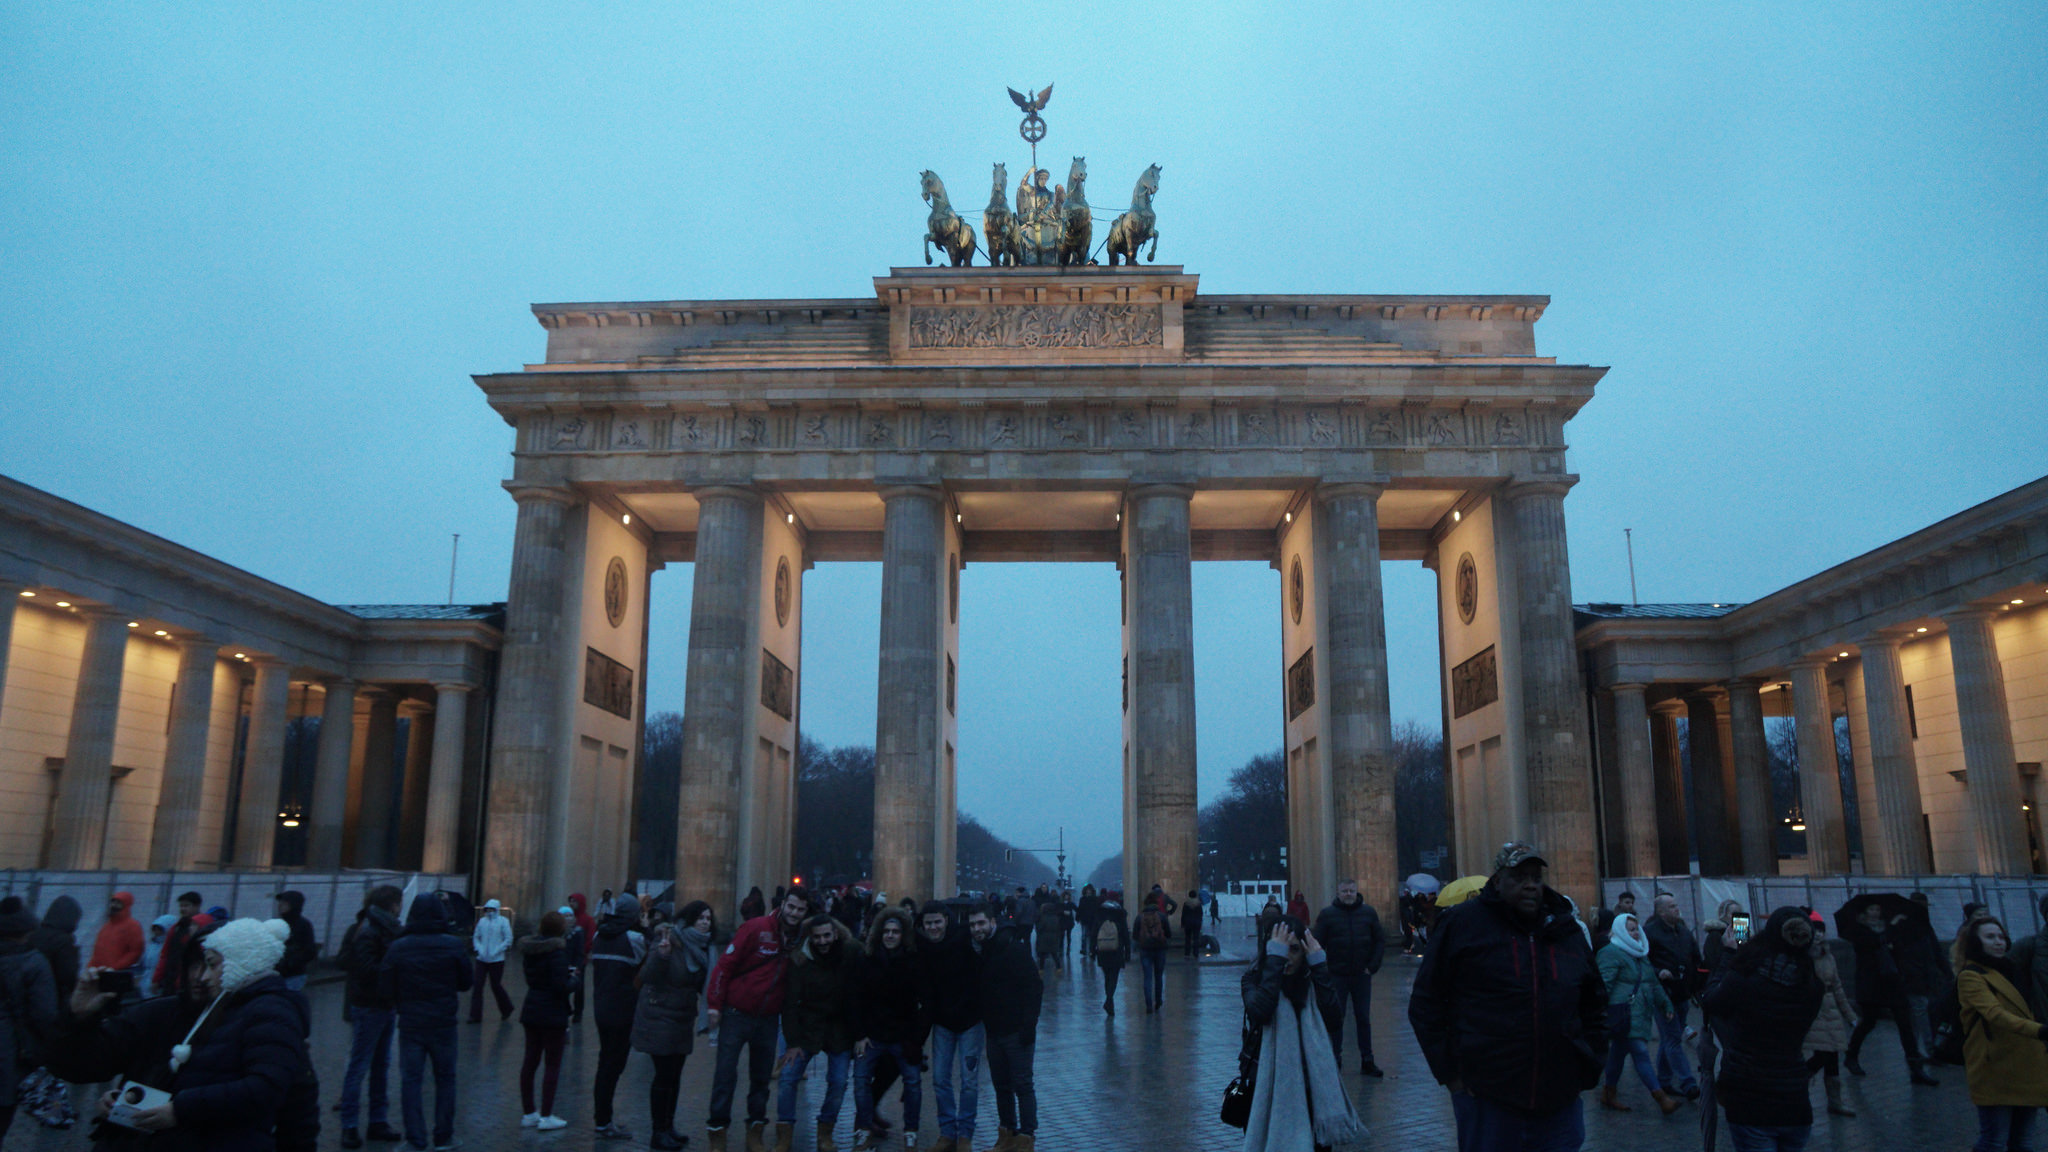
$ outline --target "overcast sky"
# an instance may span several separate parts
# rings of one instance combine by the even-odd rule
[[[1549,293],[1539,352],[1613,369],[1568,431],[1580,484],[1566,503],[1577,600],[1628,598],[1622,529],[1632,527],[1644,600],[1749,600],[2048,472],[2044,355],[2048,10],[2039,5],[1815,6],[1171,6],[798,6],[719,19],[687,6],[4,4],[0,19],[0,471],[332,602],[437,602],[446,596],[450,533],[462,533],[459,600],[504,598],[515,509],[502,490],[512,437],[468,378],[542,358],[530,302],[867,295],[873,274],[919,260],[918,170],[931,167],[979,204],[991,160],[1025,160],[1005,88],[1055,84],[1045,155],[1089,157],[1095,202],[1112,209],[1146,163],[1162,164],[1159,254],[1219,292]],[[978,566],[964,573],[959,800],[1002,836],[1047,845],[1065,826],[1080,874],[1119,848],[1117,580],[1109,565]],[[1280,746],[1279,577],[1262,564],[1198,565],[1195,592],[1201,785],[1206,799],[1248,756]],[[879,566],[821,565],[806,576],[804,727],[825,743],[873,742]],[[1386,568],[1394,718],[1439,722],[1431,574],[1410,562]],[[690,580],[687,565],[656,576],[649,705],[680,709]]]

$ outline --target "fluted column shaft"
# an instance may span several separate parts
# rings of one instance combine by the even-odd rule
[[[266,868],[272,863],[289,707],[290,667],[280,661],[266,658],[251,660],[256,672],[237,809],[234,862],[239,866]]]
[[[1622,840],[1627,855],[1623,863],[1627,876],[1656,876],[1661,862],[1659,856],[1658,799],[1659,785],[1652,755],[1650,721],[1644,684],[1618,684],[1613,689],[1617,757],[1624,826]]]
[[[442,874],[455,872],[463,777],[468,700],[472,685],[455,683],[436,684],[437,699],[433,729],[430,774],[425,811],[421,871]]]
[[[367,719],[356,845],[356,868],[395,868],[394,833],[397,812],[396,738],[399,698],[388,690],[370,689],[370,705]]]
[[[354,728],[354,711],[358,685],[353,679],[337,679],[326,684],[311,803],[308,866],[313,871],[338,871],[341,867]]]
[[[907,485],[883,489],[885,506],[875,782],[874,853],[877,886],[891,893],[927,898],[942,886],[934,874],[942,665],[944,636],[941,613],[945,553],[943,492],[935,486]]]
[[[112,761],[128,633],[125,620],[109,611],[94,610],[81,612],[87,623],[66,750],[56,798],[49,866],[54,869],[98,869],[101,865],[112,770]]]
[[[1597,906],[1596,826],[1588,732],[1575,643],[1563,501],[1569,485],[1559,482],[1518,483],[1507,490],[1507,506],[1514,525],[1515,592],[1518,601],[1522,728],[1530,819],[1535,841],[1550,863],[1550,883],[1587,906]]]
[[[568,581],[567,532],[571,511],[581,502],[567,489],[527,487],[512,491],[518,506],[493,738],[493,757],[482,890],[512,906],[523,925],[547,909],[550,832],[557,779],[564,761],[563,701],[569,656],[562,651]],[[369,827],[389,815],[388,809],[371,809],[368,795],[371,779],[384,776],[389,799],[389,759],[380,767],[366,758],[362,823]]]
[[[1728,683],[1731,748],[1735,777],[1741,868],[1746,875],[1776,875],[1779,869],[1776,836],[1777,819],[1774,807],[1767,738],[1764,726],[1759,684],[1749,680],[1735,680]]]
[[[1128,562],[1133,583],[1131,627],[1132,797],[1136,843],[1128,845],[1139,890],[1133,898],[1159,883],[1168,892],[1186,892],[1195,886],[1198,846],[1196,803],[1196,723],[1192,629],[1190,502],[1193,489],[1174,485],[1147,485],[1132,490],[1128,499]]]
[[[403,786],[396,854],[398,867],[418,870],[422,858],[430,775],[431,748],[437,728],[435,711],[431,705],[417,700],[406,700],[402,706],[409,720],[402,778]]]
[[[1800,773],[1801,813],[1806,827],[1807,863],[1809,875],[1845,874],[1849,869],[1848,842],[1825,660],[1796,660],[1790,667]]]
[[[2026,875],[2032,871],[2013,736],[2003,671],[1992,626],[1994,611],[1983,609],[1960,612],[1946,618],[1969,796],[1975,833],[1978,872],[1993,875]]]
[[[760,496],[748,489],[720,487],[696,490],[699,507],[687,656],[676,868],[678,890],[709,902],[720,919],[733,923],[740,898],[736,886],[742,785],[753,750],[747,746],[749,710],[757,706],[758,685],[749,681],[758,639],[762,530]]]
[[[1356,879],[1368,902],[1382,908],[1397,906],[1400,881],[1396,848],[1395,790],[1377,503],[1382,487],[1363,483],[1327,484],[1316,491],[1323,510],[1321,557],[1328,567],[1324,577],[1328,595],[1324,608],[1329,682],[1328,718],[1330,737],[1329,761],[1333,785],[1337,877]]]
[[[4,709],[6,684],[11,648],[11,636],[15,618],[21,602],[21,594],[25,586],[15,582],[0,581],[0,709]]]
[[[1878,816],[1878,845],[1865,844],[1876,856],[1874,872],[1892,875],[1914,875],[1930,873],[1932,868],[1922,827],[1923,812],[1916,760],[1909,733],[1900,656],[1901,641],[1888,637],[1873,637],[1861,642],[1866,711],[1871,752],[1874,799]]]
[[[1715,697],[1705,693],[1695,693],[1684,697],[1687,710],[1687,734],[1698,839],[1696,847],[1702,875],[1721,876],[1734,874],[1740,870],[1739,848],[1731,834],[1733,806],[1727,792],[1727,777],[1723,770],[1719,720]]]
[[[175,683],[163,771],[154,818],[149,858],[151,870],[166,871],[189,869],[200,857],[198,833],[209,744],[219,646],[211,639],[193,638],[179,640],[179,666]]]
[[[1688,801],[1684,775],[1684,764],[1677,725],[1685,706],[1675,701],[1665,701],[1651,711],[1651,752],[1655,768],[1656,788],[1659,875],[1683,875],[1690,872],[1692,852]]]

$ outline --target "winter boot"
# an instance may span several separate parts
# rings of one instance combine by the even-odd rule
[[[1824,1084],[1827,1101],[1827,1112],[1831,1115],[1853,1118],[1857,1116],[1856,1112],[1846,1107],[1843,1103],[1842,1083],[1838,1077],[1824,1077]]]
[[[1011,1129],[999,1126],[997,1140],[987,1152],[1012,1152],[1013,1145],[1017,1134]]]
[[[1010,1152],[1034,1152],[1035,1134],[1017,1133],[1013,1139]]]
[[[834,1122],[820,1121],[817,1126],[816,1152],[838,1152],[834,1137]]]
[[[773,1152],[789,1152],[793,1146],[794,1130],[794,1123],[779,1122],[775,1125],[774,1138],[772,1148]]]
[[[746,1152],[768,1152],[767,1126],[765,1122],[749,1122],[747,1126],[746,1139]]]
[[[723,1127],[707,1129],[707,1152],[727,1152],[727,1129]]]
[[[956,1137],[941,1135],[928,1152],[958,1152],[958,1142]]]
[[[1599,1101],[1602,1107],[1611,1110],[1623,1112],[1633,1111],[1631,1107],[1621,1103],[1618,1099],[1618,1085],[1612,1084],[1603,1084],[1600,1091]]]
[[[1856,1052],[1849,1052],[1844,1056],[1843,1065],[1853,1076],[1862,1077],[1866,1075],[1865,1071],[1861,1065]]]
[[[1661,1091],[1652,1092],[1653,1099],[1663,1114],[1667,1116],[1678,1110],[1682,1105],[1681,1101]]]

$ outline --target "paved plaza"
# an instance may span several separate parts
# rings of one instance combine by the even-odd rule
[[[1234,1074],[1240,1016],[1237,963],[1191,964],[1176,955],[1166,977],[1167,1008],[1153,1017],[1144,1014],[1135,966],[1125,971],[1113,1020],[1101,1012],[1102,977],[1092,969],[1049,982],[1036,1062],[1040,1109],[1039,1147],[1049,1150],[1149,1147],[1226,1150],[1239,1147],[1239,1134],[1214,1118],[1222,1089]],[[593,1140],[588,1100],[598,1049],[591,1020],[571,1035],[557,1110],[572,1125],[548,1134],[519,1130],[517,1076],[524,1040],[515,1021],[460,1026],[458,1137],[464,1149],[578,1151],[646,1146],[649,1061],[637,1053],[619,1087],[618,1115],[636,1134],[632,1143]],[[1881,1025],[1864,1052],[1869,1078],[1849,1079],[1848,1100],[1862,1115],[1853,1121],[1825,1118],[1815,1085],[1817,1123],[1811,1148],[1897,1152],[1968,1147],[1976,1125],[1959,1067],[1940,1070],[1941,1088],[1910,1090],[1888,1025]],[[1347,1041],[1345,1080],[1373,1136],[1362,1148],[1453,1148],[1453,1120],[1445,1093],[1431,1079],[1406,1023],[1405,1004],[1417,961],[1397,955],[1390,958],[1375,985],[1375,1045],[1387,1078],[1374,1082],[1357,1077],[1355,1051]],[[1697,1107],[1659,1118],[1631,1074],[1622,1097],[1639,1108],[1628,1115],[1605,1113],[1587,1096],[1588,1149],[1615,1152],[1676,1152],[1701,1148]],[[315,1012],[314,1053],[326,1106],[337,1098],[347,1051],[337,982],[312,987]],[[678,1125],[699,1149],[714,1052],[701,1043],[686,1068]],[[24,1118],[7,1137],[6,1152],[83,1148],[83,1132],[44,1131]],[[815,1064],[797,1126],[797,1150],[811,1149],[820,1078]],[[976,1152],[995,1141],[995,1105],[983,1073]],[[937,1137],[931,1087],[926,1083],[922,1131],[927,1145]],[[323,1112],[322,1150],[339,1147],[332,1111]],[[851,1143],[852,1099],[849,1091],[839,1126],[841,1148]],[[1249,937],[1226,926],[1224,936],[1248,954]],[[899,1117],[894,1091],[883,1105],[884,1116]],[[736,1112],[743,1116],[744,1076]]]

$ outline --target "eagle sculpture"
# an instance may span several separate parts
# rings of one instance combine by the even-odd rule
[[[1007,89],[1011,98],[1028,116],[1044,110],[1054,86],[1049,85],[1034,97],[1026,93],[1021,93],[1013,88]]]

